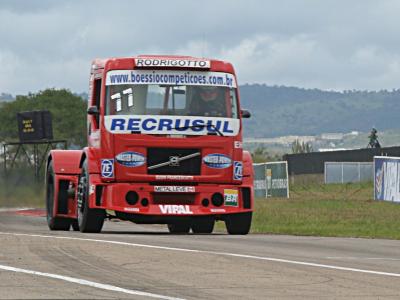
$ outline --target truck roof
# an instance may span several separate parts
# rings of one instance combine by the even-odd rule
[[[136,56],[129,57],[111,58],[107,58],[105,59],[97,58],[92,61],[92,71],[102,69],[102,71],[114,70],[121,69],[142,69],[134,64],[139,59],[157,60],[170,61],[205,61],[209,62],[209,68],[202,68],[202,69],[186,67],[184,69],[190,70],[191,69],[195,69],[199,71],[204,71],[223,72],[235,74],[232,64],[226,61],[219,60],[215,59],[194,57],[190,56],[162,55],[140,55]],[[157,67],[146,67],[146,69],[170,69],[182,70],[182,67],[167,67],[159,66]]]

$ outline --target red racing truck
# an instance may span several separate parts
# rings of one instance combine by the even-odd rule
[[[242,149],[242,118],[250,118],[250,113],[240,108],[239,95],[234,68],[229,62],[182,56],[139,56],[124,58],[95,59],[91,67],[87,116],[88,146],[81,150],[52,150],[48,156],[46,172],[46,196],[47,222],[50,230],[68,230],[72,227],[83,232],[101,232],[105,218],[117,218],[141,224],[167,224],[170,233],[211,233],[217,220],[225,221],[228,234],[248,234],[251,225],[253,206],[253,177],[252,160],[250,154]]]

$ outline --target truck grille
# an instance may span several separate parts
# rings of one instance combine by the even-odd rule
[[[148,148],[147,157],[148,174],[161,175],[200,175],[201,163],[201,153],[199,149],[191,149],[157,148]]]

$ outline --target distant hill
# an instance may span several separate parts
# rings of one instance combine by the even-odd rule
[[[268,86],[264,84],[247,84],[240,86],[241,100],[242,107],[251,110],[252,118],[244,120],[244,132],[246,137],[273,137],[289,135],[316,135],[331,132],[347,132],[354,131],[369,132],[374,125],[379,131],[394,129],[400,129],[400,89],[389,91],[385,90],[377,91],[346,91],[342,92],[332,91],[325,91],[317,89],[304,89],[295,87],[277,86]],[[0,92],[0,104],[4,101],[10,101],[14,100],[12,95]],[[73,93],[87,101],[88,93]]]
[[[400,89],[389,91],[385,90],[379,91],[347,91],[341,92],[281,86],[271,86],[256,84],[247,84],[240,87],[242,108],[248,108],[252,113],[252,118],[244,121],[245,135],[249,137],[272,137],[288,135],[315,135],[326,132],[348,132],[354,130],[368,132],[374,125],[379,131],[400,128]]]

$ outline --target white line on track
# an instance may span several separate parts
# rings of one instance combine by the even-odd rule
[[[381,257],[380,257],[325,257],[328,259],[337,259],[354,260],[381,260],[396,261],[400,261],[400,258]]]
[[[21,208],[17,208],[13,207],[15,208],[9,207],[11,208],[0,208],[0,212],[8,212],[21,211],[35,209],[33,208],[27,208],[29,207]]]
[[[126,242],[106,240],[96,239],[80,238],[60,236],[54,236],[31,234],[14,233],[4,232],[0,232],[0,235],[23,236],[45,238],[72,240],[94,242],[121,245],[135,247],[150,248],[155,249],[175,251],[208,254],[233,257],[267,261],[277,262],[289,264],[299,265],[322,268],[337,270],[354,272],[395,277],[400,277],[400,273],[393,273],[362,269],[345,267],[315,263],[283,259],[268,257],[239,254],[225,252],[211,251],[181,248],[170,247],[153,245],[132,243]]]
[[[0,270],[10,271],[14,272],[40,276],[55,279],[57,279],[69,282],[101,289],[115,292],[119,292],[132,295],[149,297],[153,298],[171,300],[183,300],[182,298],[178,298],[161,295],[134,290],[127,289],[119,287],[106,284],[103,284],[91,281],[71,277],[48,273],[46,273],[18,268],[2,265],[0,265]]]

